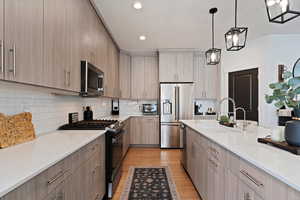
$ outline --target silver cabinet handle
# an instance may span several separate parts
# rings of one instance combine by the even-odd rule
[[[71,84],[71,71],[68,71],[68,85],[70,88]]]
[[[95,200],[98,200],[100,196],[98,193],[95,198]]]
[[[16,46],[14,43],[12,49],[8,50],[12,53],[13,57],[13,65],[12,69],[9,70],[9,72],[12,72],[14,77],[16,77]]]
[[[263,187],[264,185],[255,178],[248,173],[247,171],[243,170],[240,171],[241,173],[242,174],[257,186],[259,187]]]
[[[0,40],[1,44],[0,42],[1,50],[1,74],[4,74],[4,44],[3,40]]]
[[[211,159],[208,159],[217,169],[218,165],[218,164]]]
[[[57,180],[63,176],[64,176],[64,173],[61,169],[61,171],[46,183],[49,185],[50,185],[57,181]]]
[[[247,192],[248,193],[244,193],[244,200],[251,200],[250,194]]]

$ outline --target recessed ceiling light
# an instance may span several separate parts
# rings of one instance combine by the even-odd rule
[[[136,1],[133,5],[134,8],[138,10],[142,9],[142,3],[138,1]]]
[[[142,35],[138,38],[142,41],[146,40],[146,36]]]

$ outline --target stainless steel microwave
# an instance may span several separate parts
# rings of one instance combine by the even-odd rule
[[[104,73],[99,69],[87,61],[81,61],[81,90],[80,95],[84,97],[87,97],[100,96],[104,94],[103,82],[104,78]]]

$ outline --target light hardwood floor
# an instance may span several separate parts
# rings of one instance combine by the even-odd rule
[[[135,167],[136,166],[169,166],[171,171],[172,178],[176,185],[179,194],[182,200],[201,200],[193,185],[185,171],[182,167],[180,163],[180,159],[181,155],[180,150],[162,150],[158,148],[130,148],[123,163],[123,173],[122,177],[115,194],[113,200],[119,200],[126,182],[127,181],[128,171],[131,166]]]

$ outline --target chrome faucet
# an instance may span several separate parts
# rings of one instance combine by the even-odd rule
[[[246,116],[246,110],[244,108],[240,107],[236,108],[235,111],[241,110],[242,112],[243,110],[244,115],[243,126],[242,130],[245,131],[247,127]]]
[[[228,100],[228,101],[232,102],[233,106],[233,123],[237,122],[236,121],[236,105],[235,100],[229,97],[225,97],[227,98],[222,98],[224,99],[220,100],[219,105],[219,112],[221,112],[221,105],[224,101]],[[229,112],[228,113],[229,115]]]

